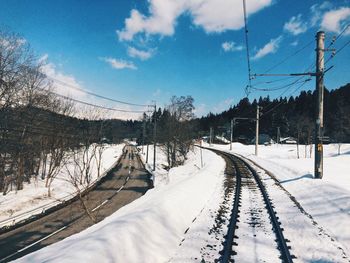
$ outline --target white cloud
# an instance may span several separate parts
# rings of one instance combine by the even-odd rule
[[[326,1],[321,4],[315,4],[310,7],[311,13],[310,26],[315,26],[321,21],[323,13],[326,10],[330,10],[328,9],[332,8],[332,3]]]
[[[296,40],[294,41],[289,45],[294,46],[296,46],[300,43],[298,42],[300,41]]]
[[[259,59],[269,54],[276,53],[282,40],[282,36],[277,37],[279,38],[272,39],[262,48],[258,50],[254,57],[251,59],[257,60],[255,59]]]
[[[243,16],[243,11],[235,12],[235,10],[242,10],[242,0],[176,0],[149,0],[149,16],[144,15],[134,8],[131,12],[130,17],[125,20],[125,27],[121,30],[116,30],[120,41],[129,41],[133,40],[134,36],[140,33],[151,35],[170,36],[174,34],[177,18],[185,13],[193,18],[193,24],[204,29],[207,33],[216,32],[221,32],[227,30],[237,30],[243,27],[244,23]],[[272,4],[272,0],[250,0],[247,4],[247,14],[251,15]]]
[[[84,89],[81,84],[79,84],[75,77],[71,75],[68,75],[58,70],[55,64],[47,62],[49,57],[48,54],[46,54],[39,58],[39,63],[43,63],[42,71],[49,79],[52,83],[55,91],[56,92],[62,95],[77,98],[79,99],[86,98],[90,97],[85,93],[76,89]]]
[[[338,9],[329,11],[324,14],[322,20],[321,24],[321,28],[327,31],[332,32],[338,33],[342,30],[345,25],[346,24],[350,22],[350,8],[348,7],[341,7]],[[347,30],[348,31],[344,33],[346,34],[350,34],[350,30]]]
[[[133,47],[128,47],[128,51],[127,51],[129,56],[134,58],[138,58],[142,60],[147,60],[153,56],[153,51],[149,50],[150,51],[145,51],[137,49]]]
[[[162,93],[161,89],[157,88],[159,89],[155,89],[157,90],[153,92],[152,95],[154,97],[160,97],[161,93]]]
[[[195,107],[194,111],[193,111],[196,117],[201,117],[208,113],[206,104],[202,103],[200,104],[199,105]]]
[[[232,105],[234,101],[234,99],[232,98],[228,98],[218,103],[212,108],[212,112],[215,113],[220,113],[224,111],[229,109]]]
[[[299,15],[291,17],[291,18],[288,22],[284,24],[284,30],[294,35],[297,35],[303,33],[307,31],[307,23],[302,21],[302,16],[300,13]]]
[[[122,69],[129,69],[136,70],[137,68],[134,64],[133,62],[129,61],[122,60],[108,57],[104,57],[106,58],[99,58],[102,60],[106,62],[112,66],[114,68],[119,70]]]
[[[238,45],[234,42],[226,42],[222,43],[222,48],[223,48],[225,52],[236,51],[240,51],[244,49],[245,48],[241,45]]]
[[[86,102],[102,106],[116,109],[129,110],[129,111],[136,110],[146,111],[148,107],[142,108],[132,108],[131,106],[123,105],[119,105],[115,103],[108,102],[105,100],[97,98],[91,95],[85,93],[84,91],[90,91],[85,88],[83,84],[79,82],[74,76],[68,75],[57,69],[56,65],[52,63],[48,62],[49,57],[47,53],[38,59],[40,63],[44,63],[43,64],[42,72],[49,78],[53,85],[53,91],[65,96],[76,99]],[[123,119],[124,120],[131,119],[136,120],[141,118],[142,113],[126,112],[122,112],[107,110],[103,110],[99,108],[96,112],[96,108],[76,103],[74,116],[80,118],[89,118],[97,113],[102,118],[108,117],[109,118]],[[76,90],[81,88],[83,91]],[[94,114],[90,113],[94,112]]]

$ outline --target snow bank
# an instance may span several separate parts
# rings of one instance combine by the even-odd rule
[[[11,218],[22,215],[17,219],[22,220],[36,214],[41,213],[44,208],[46,209],[51,206],[56,205],[62,201],[71,198],[75,195],[76,190],[72,184],[67,181],[67,171],[64,166],[52,183],[51,188],[51,197],[48,197],[48,190],[45,186],[45,180],[41,180],[40,175],[37,180],[32,180],[32,183],[24,183],[24,187],[23,190],[9,192],[6,196],[0,195],[0,204],[1,208],[0,213],[0,220],[1,226],[13,223]],[[114,164],[122,153],[122,150],[125,144],[121,144],[117,145],[107,145],[102,156],[101,171],[101,175]],[[97,179],[97,167],[95,163],[92,167],[92,176],[91,180],[93,181]],[[73,165],[71,169],[73,172]]]
[[[225,165],[224,160],[212,152],[203,150],[204,165],[201,169],[199,149],[195,149],[195,153],[190,153],[188,159],[183,166],[173,168],[168,173],[161,168],[165,163],[165,157],[160,150],[157,158],[156,181],[166,175],[167,180],[159,180],[154,189],[148,191],[145,195],[119,210],[115,213],[101,222],[78,234],[72,236],[18,260],[18,262],[138,262],[167,262],[175,252],[184,236],[187,228],[191,225],[195,217],[200,213],[212,196],[218,184],[222,184],[223,173]],[[149,149],[149,153],[154,152]]]

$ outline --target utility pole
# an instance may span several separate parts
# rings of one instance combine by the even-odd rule
[[[280,142],[280,127],[277,127],[277,134],[276,141],[278,145]]]
[[[145,123],[146,125],[145,119],[144,117],[143,122],[143,126],[142,141],[142,154],[144,154],[144,150],[145,136],[146,127]]]
[[[211,126],[210,129],[210,136],[209,143],[211,147],[212,141],[212,136],[213,130]]]
[[[230,134],[231,132],[230,137],[230,150],[232,150],[232,146],[233,136],[233,119],[231,119],[231,125]]]
[[[200,150],[201,164],[201,168],[203,168],[203,162],[202,149],[202,139],[200,139]]]
[[[148,163],[148,159],[149,145],[147,141],[146,154],[146,163]]]
[[[256,135],[255,150],[255,155],[258,156],[258,152],[259,136],[259,115],[260,117],[259,111],[260,107],[257,105],[256,121]]]
[[[314,170],[315,168],[314,175],[316,179],[322,179],[323,175],[323,126],[324,128],[323,121],[323,113],[324,91],[324,78],[323,80],[324,74],[324,47],[325,33],[322,31],[318,31],[316,37],[317,42],[316,47],[316,83],[317,99],[318,97],[317,104],[317,111],[315,133],[315,165]]]
[[[157,119],[156,112],[156,104],[155,102],[154,109],[154,149],[153,164],[153,171],[155,171],[156,163],[156,117]]]

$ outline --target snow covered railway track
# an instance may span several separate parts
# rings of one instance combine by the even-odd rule
[[[224,156],[228,166],[233,167],[233,175],[235,178],[235,191],[229,224],[219,262],[248,261],[258,261],[267,259],[271,262],[293,262],[293,257],[290,253],[290,248],[287,244],[288,241],[284,237],[282,228],[271,201],[265,187],[256,171],[243,159],[237,156],[216,150],[209,149],[222,156]],[[250,251],[246,251],[248,247]],[[275,260],[271,259],[275,256]]]

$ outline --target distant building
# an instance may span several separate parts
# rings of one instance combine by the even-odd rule
[[[284,144],[297,144],[297,140],[293,137],[288,137],[282,138],[281,136],[280,141],[279,143]]]
[[[275,143],[274,141],[269,135],[265,134],[259,134],[259,144],[263,144],[267,145]],[[251,141],[252,144],[255,144],[256,139],[254,137]]]

